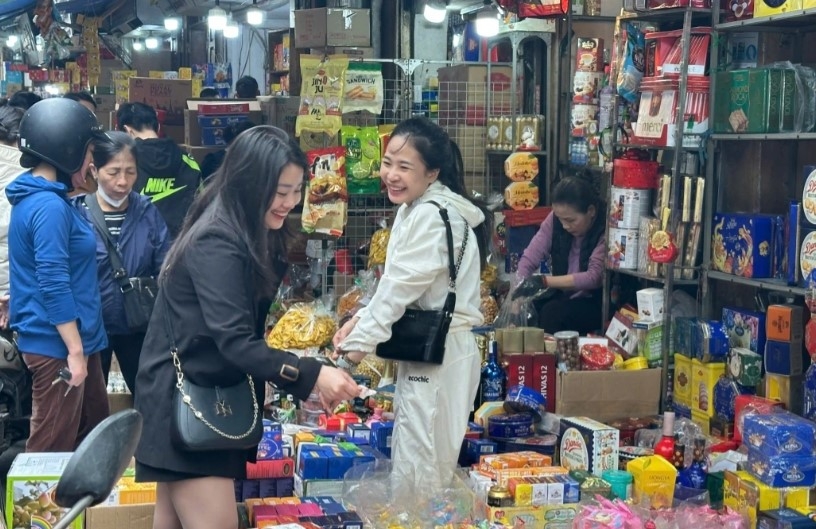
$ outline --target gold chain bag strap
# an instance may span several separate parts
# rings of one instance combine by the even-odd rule
[[[163,303],[165,325],[170,344],[170,352],[176,372],[176,390],[174,397],[171,421],[171,440],[177,448],[188,451],[246,450],[256,447],[261,440],[263,428],[254,382],[251,376],[247,375],[248,384],[243,382],[227,387],[205,387],[196,385],[184,376],[175,339],[165,292],[160,292]]]

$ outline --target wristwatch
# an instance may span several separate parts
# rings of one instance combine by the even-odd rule
[[[347,359],[346,355],[342,355],[336,362],[337,367],[350,372],[354,371],[358,367],[359,363],[355,363]]]

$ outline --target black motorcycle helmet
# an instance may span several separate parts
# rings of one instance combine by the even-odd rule
[[[38,102],[26,111],[20,124],[20,133],[19,147],[23,154],[20,162],[23,167],[31,168],[43,161],[57,168],[58,181],[71,189],[71,175],[80,170],[85,159],[87,147],[93,139],[103,135],[102,128],[93,113],[77,102],[66,98],[51,98]]]

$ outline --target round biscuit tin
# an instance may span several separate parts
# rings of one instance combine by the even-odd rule
[[[529,413],[516,413],[512,414],[505,414],[495,415],[488,418],[488,425],[487,432],[489,438],[500,438],[504,439],[522,437],[530,437],[533,433],[533,415]]]
[[[614,269],[637,269],[639,249],[638,247],[639,239],[639,231],[636,229],[623,229],[609,227],[609,238],[607,242],[607,263],[609,268]]]
[[[611,187],[611,200],[609,210],[609,226],[614,228],[627,229],[638,229],[641,217],[649,216],[651,201],[651,190],[645,189],[630,189],[618,187]]]

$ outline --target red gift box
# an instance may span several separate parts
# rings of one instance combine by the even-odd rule
[[[519,385],[527,387],[531,389],[536,389],[532,384],[533,359],[533,355],[527,354],[509,354],[504,357],[507,364],[507,369],[508,387]]]
[[[751,395],[738,395],[735,400],[735,414],[734,437],[734,442],[741,442],[742,438],[742,429],[744,417],[746,413],[770,413],[776,408],[784,409],[785,405],[781,402]]]
[[[556,379],[557,373],[556,360],[556,356],[552,354],[535,353],[532,357],[532,364],[531,389],[538,392],[546,398],[546,410],[551,413],[555,413],[556,387]]]

